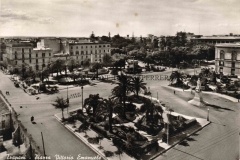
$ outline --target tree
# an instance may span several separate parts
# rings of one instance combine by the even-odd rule
[[[132,87],[131,89],[131,83],[130,83],[131,81],[129,76],[128,78],[125,74],[124,76],[121,72],[121,75],[117,76],[117,81],[118,79],[117,86],[113,88],[112,93],[115,96],[121,96],[120,100],[121,99],[123,103],[124,115],[122,116],[125,116],[126,100],[126,96],[129,91],[131,91]]]
[[[104,54],[103,59],[103,63],[104,65],[108,65],[112,63],[112,57],[108,54]]]
[[[112,98],[107,98],[109,99],[104,99],[99,105],[107,108],[107,110],[109,121],[109,132],[112,133],[112,122],[113,108],[117,105],[116,101]]]
[[[177,81],[176,84],[179,85],[183,83],[183,81],[182,83],[183,78],[181,73],[177,71],[175,71],[170,75],[170,79],[171,83],[175,80]]]
[[[57,76],[58,78],[58,73],[62,71],[64,69],[65,65],[65,61],[61,59],[57,59],[57,60],[53,62],[52,66],[52,70],[56,70],[57,72]]]
[[[143,79],[139,77],[133,77],[131,80],[132,86],[136,95],[138,96],[136,97],[139,97],[139,93],[142,91],[146,90],[146,83],[144,83]]]
[[[60,108],[62,112],[62,119],[64,119],[64,113],[63,115],[64,108],[70,107],[68,106],[70,105],[66,102],[68,101],[66,100],[61,97],[62,98],[58,97],[57,98],[54,102],[56,103],[51,104],[56,107],[54,108]]]
[[[98,107],[100,102],[102,102],[103,98],[98,95],[100,94],[90,94],[89,97],[84,100],[84,107],[86,108],[87,112],[88,115],[92,115],[94,116],[96,112],[97,108]],[[92,113],[90,112],[91,110],[92,108]]]
[[[90,65],[90,59],[85,59],[83,62],[83,67],[89,67]]]

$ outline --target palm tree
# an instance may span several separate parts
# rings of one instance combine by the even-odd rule
[[[177,71],[175,71],[170,75],[170,79],[171,83],[175,80],[177,80],[176,84],[179,84],[177,85],[182,84],[182,80],[183,78],[181,73]]]
[[[131,91],[132,88],[131,87],[130,78],[125,75],[124,75],[121,73],[122,74],[117,77],[118,81],[117,86],[113,88],[112,93],[115,97],[119,97],[119,99],[121,99],[123,103],[124,115],[125,116],[126,101],[126,97],[128,92]]]
[[[98,107],[100,102],[102,102],[103,98],[98,95],[100,94],[90,94],[89,97],[84,100],[84,107],[88,106],[87,108],[87,112],[90,116],[91,113],[90,112],[91,108],[93,110],[92,115],[95,115],[96,113],[97,107]]]
[[[115,98],[107,98],[109,99],[105,99],[98,105],[101,106],[106,107],[108,113],[109,123],[109,132],[112,133],[112,121],[113,109],[116,105],[117,107],[117,104],[115,100],[113,99]]]
[[[133,86],[133,89],[136,91],[134,91],[137,96],[138,97],[139,97],[139,93],[144,90],[146,90],[146,83],[144,83],[142,78],[138,77],[133,77],[131,81]]]
[[[62,111],[62,119],[64,119],[64,115],[63,112],[65,107],[66,109],[69,105],[67,102],[67,100],[65,100],[61,97],[62,98],[58,97],[57,98],[54,102],[56,103],[52,104],[52,105],[56,107],[54,108],[60,108]]]

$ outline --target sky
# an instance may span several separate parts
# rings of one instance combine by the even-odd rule
[[[134,36],[146,36],[151,33],[156,36],[167,35],[174,35],[179,31],[191,32],[195,34],[208,35],[227,34],[231,33],[240,34],[240,0],[0,0],[0,36],[44,36],[89,37],[92,32],[97,36],[108,35],[109,31],[112,36],[118,34],[121,36],[132,35],[134,32]]]

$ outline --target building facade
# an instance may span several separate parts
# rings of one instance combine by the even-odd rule
[[[214,44],[230,43],[235,43],[240,42],[240,37],[230,36],[224,36],[220,37],[214,36],[210,36],[212,37],[205,37],[195,38],[191,38],[191,41],[195,43],[205,43],[212,44],[216,45]]]
[[[82,64],[83,64],[83,61],[87,59],[90,59],[91,63],[96,62],[102,62],[102,59],[105,54],[110,54],[110,44],[108,43],[92,43],[88,42],[90,43],[69,43],[69,54],[71,58],[72,56],[74,60],[75,59],[77,63]]]
[[[219,44],[215,46],[215,71],[219,73],[227,74],[232,75],[240,75],[240,43],[235,43],[237,44]]]
[[[53,57],[53,52],[51,48],[45,48],[47,47],[41,48],[33,48],[33,45],[30,43],[15,43],[11,44],[7,44],[6,47],[6,61],[8,65],[8,69],[13,71],[13,70],[22,68],[23,64],[27,66],[33,70],[41,70],[50,62],[52,57]]]

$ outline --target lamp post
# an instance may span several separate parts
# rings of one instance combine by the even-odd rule
[[[208,108],[207,121],[209,121],[209,108]]]
[[[67,110],[67,115],[68,113],[69,102],[68,93],[68,85],[67,88],[67,105],[68,103]]]
[[[82,112],[83,110],[83,86],[81,87],[82,91]]]

